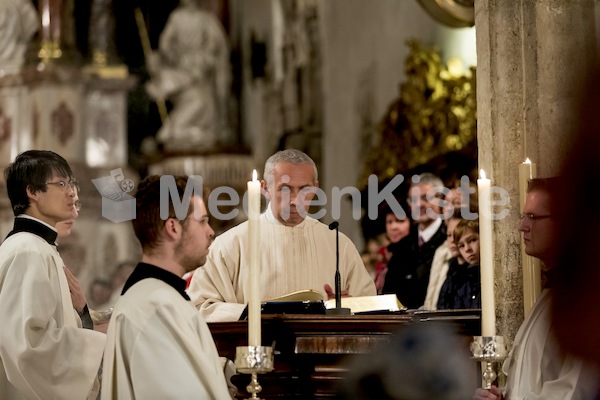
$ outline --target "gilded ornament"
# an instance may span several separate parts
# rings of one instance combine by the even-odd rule
[[[475,67],[464,73],[459,59],[450,59],[447,65],[443,64],[438,48],[429,48],[414,40],[408,40],[410,53],[405,62],[406,81],[400,84],[399,97],[390,105],[386,114],[379,125],[377,145],[367,152],[364,170],[359,186],[366,187],[369,174],[376,174],[381,183],[398,174],[402,174],[437,157],[452,151],[462,151],[471,149],[476,158],[476,112]]]

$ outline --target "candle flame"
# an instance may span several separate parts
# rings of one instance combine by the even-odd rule
[[[484,170],[482,169],[480,169],[480,178],[482,179],[486,179],[486,175]]]
[[[531,164],[531,162],[529,158],[526,158],[525,162],[523,163],[530,164]]]
[[[254,169],[252,175],[252,181],[255,182],[257,181],[257,173],[256,169]]]

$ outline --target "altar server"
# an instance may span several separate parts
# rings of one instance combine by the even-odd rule
[[[207,325],[185,293],[186,282],[181,278],[184,274],[205,263],[214,232],[210,227],[204,202],[198,194],[191,196],[188,204],[184,204],[180,198],[175,200],[187,208],[183,219],[176,214],[173,200],[168,203],[169,211],[166,220],[161,218],[160,191],[168,192],[169,188],[161,184],[159,176],[150,176],[140,183],[136,196],[136,217],[133,221],[134,232],[142,247],[142,259],[126,282],[121,295],[116,304],[109,324],[103,370],[102,399],[110,400],[139,399],[227,399],[231,398],[213,339]],[[184,195],[187,182],[185,177],[176,177],[173,182],[180,197]]]
[[[62,399],[67,400],[96,399],[99,387],[97,377],[105,342],[105,334],[83,328],[80,317],[74,308],[70,293],[68,279],[63,268],[64,264],[56,248],[57,231],[55,226],[58,222],[70,219],[75,205],[76,185],[70,166],[60,155],[49,151],[31,150],[20,154],[4,173],[8,193],[15,218],[14,227],[0,247],[0,381],[10,382],[0,395],[3,400],[30,399]]]

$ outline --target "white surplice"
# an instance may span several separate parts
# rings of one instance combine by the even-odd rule
[[[596,370],[572,356],[566,355],[560,349],[558,343],[551,330],[551,290],[545,289],[520,328],[516,336],[512,350],[503,365],[503,371],[507,376],[507,384],[505,390],[505,399],[510,400],[584,400],[593,398],[597,387]]]
[[[334,282],[336,266],[336,232],[329,229],[327,225],[309,217],[297,226],[291,227],[285,226],[276,220],[269,206],[266,212],[260,216],[260,245],[259,258],[261,270],[260,282],[261,299],[265,300],[300,290],[311,289],[322,293],[324,299],[328,298],[323,288],[326,283],[335,288]],[[248,280],[248,250],[246,242],[249,223],[244,222],[217,237],[211,247],[206,264],[195,271],[188,292],[193,302],[208,322],[238,320],[248,300],[244,285]],[[376,295],[375,284],[366,269],[357,249],[347,236],[339,232],[339,264],[342,290],[347,290],[351,296],[365,296]]]
[[[1,400],[32,399],[53,399],[70,400],[95,399],[97,392],[97,375],[105,343],[105,334],[81,328],[81,321],[73,307],[66,276],[63,269],[64,264],[56,249],[41,237],[29,232],[19,232],[7,238],[0,248],[0,356],[3,366],[0,370],[0,391]]]
[[[116,303],[109,325],[103,366],[102,399],[111,400],[140,399],[175,399],[179,400],[196,399],[231,399],[219,357],[211,334],[206,324],[194,306],[172,287],[159,279],[147,278],[136,283],[125,292]]]

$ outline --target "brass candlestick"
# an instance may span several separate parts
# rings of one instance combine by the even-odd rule
[[[482,377],[485,384],[484,389],[490,389],[492,384],[496,379],[498,375],[497,371],[500,363],[506,359],[507,355],[503,336],[474,336],[474,339],[470,347],[475,360],[486,363],[486,367],[482,372]]]
[[[249,374],[251,374],[251,380],[246,389],[252,396],[246,400],[256,399],[260,399],[257,394],[262,391],[262,386],[258,383],[257,374],[262,373],[266,373],[272,371],[274,362],[273,351],[272,347],[268,346],[238,346],[236,349],[236,353],[235,364],[238,372]]]

